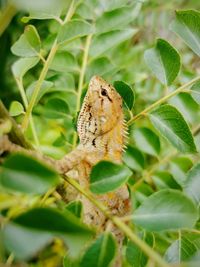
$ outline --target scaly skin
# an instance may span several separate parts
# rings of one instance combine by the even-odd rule
[[[95,75],[91,80],[89,86],[88,91],[86,95],[79,115],[77,128],[80,142],[76,149],[59,161],[59,168],[69,176],[75,179],[84,187],[89,188],[89,177],[92,166],[93,166],[101,160],[109,160],[117,163],[121,163],[125,137],[126,129],[122,107],[122,101],[121,97],[113,87],[101,78]],[[124,216],[130,212],[130,202],[128,190],[126,186],[122,186],[121,188],[113,192],[102,195],[98,195],[94,196],[101,201],[117,216]],[[100,231],[104,230],[107,226],[107,221],[103,214],[89,201],[84,196],[78,196],[83,203],[84,211],[84,219],[87,224],[96,225]],[[124,236],[112,225],[112,230],[121,244]],[[70,185],[66,194],[70,200],[74,199],[76,193]]]

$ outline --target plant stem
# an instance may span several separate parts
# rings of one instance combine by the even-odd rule
[[[32,145],[26,140],[21,130],[18,126],[15,121],[9,114],[2,101],[0,99],[0,118],[4,120],[9,120],[11,122],[12,126],[11,130],[8,135],[9,135],[10,139],[13,143],[17,144],[27,149],[32,149]]]
[[[8,26],[10,22],[16,13],[16,11],[15,7],[10,4],[7,4],[7,5],[3,11],[0,18],[0,36],[1,36]]]
[[[83,57],[82,65],[81,67],[79,79],[77,95],[76,111],[76,115],[79,112],[81,103],[81,97],[83,86],[85,73],[88,60],[89,48],[91,43],[92,35],[93,34],[91,34],[87,36],[85,46]],[[74,132],[73,141],[73,148],[75,148],[77,141],[77,134],[78,133]]]
[[[24,119],[22,122],[22,130],[26,130],[26,129],[28,125],[31,113],[34,106],[39,92],[41,88],[43,82],[45,78],[50,65],[58,48],[57,39],[56,39],[49,53],[48,57],[43,66],[43,68],[41,72],[38,80],[35,87],[29,104],[27,108],[26,115],[25,113]]]
[[[197,81],[200,80],[200,76],[197,76],[197,77],[186,83],[181,86],[174,91],[165,96],[157,101],[151,105],[135,116],[127,122],[128,127],[129,126],[135,121],[141,117],[144,116],[154,109],[154,108],[163,103],[172,97],[179,93],[184,91],[186,87],[190,86],[191,85]]]
[[[74,180],[68,177],[64,176],[64,179],[75,188],[92,202],[105,216],[109,219],[133,242],[151,259],[159,265],[159,267],[170,267],[170,265],[166,263],[158,253],[157,253],[143,241],[123,222],[120,218],[112,215],[108,208],[103,205],[103,204],[96,200],[88,190],[84,189]]]
[[[22,99],[23,102],[26,110],[27,110],[28,106],[28,102],[25,92],[23,85],[22,79],[18,80],[20,79],[15,78],[16,82],[18,86],[18,88],[20,92]],[[35,141],[35,144],[39,150],[39,141],[36,131],[34,123],[32,116],[31,114],[30,116],[30,125],[34,141]]]

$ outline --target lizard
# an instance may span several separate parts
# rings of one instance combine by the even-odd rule
[[[92,167],[100,161],[103,160],[108,160],[117,163],[121,163],[127,132],[124,117],[121,97],[112,85],[108,83],[99,76],[93,76],[89,83],[88,89],[79,114],[77,122],[77,130],[80,141],[80,144],[71,152],[59,160],[50,159],[46,157],[44,158],[49,164],[54,166],[60,174],[65,174],[68,176],[77,180],[81,186],[89,188],[89,178]],[[102,201],[111,211],[113,215],[122,216],[127,215],[130,211],[130,199],[128,189],[126,185],[125,185],[113,192],[95,196],[98,200]],[[99,231],[104,231],[108,225],[108,222],[105,216],[85,197],[77,195],[78,193],[69,184],[66,189],[66,196],[69,201],[79,198],[82,201],[84,210],[84,222],[90,225],[96,226]],[[118,241],[120,248],[123,240],[123,234],[112,224],[112,230]],[[9,150],[11,151],[20,150],[16,144],[12,144],[6,146],[4,141],[4,150]],[[115,266],[121,266],[119,259]]]

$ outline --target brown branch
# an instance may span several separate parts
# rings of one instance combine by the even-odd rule
[[[25,138],[22,132],[19,127],[15,121],[9,114],[9,113],[1,100],[0,101],[0,119],[4,121],[5,120],[9,120],[12,126],[12,127],[9,133],[8,134],[10,140],[14,143],[23,147],[27,149],[33,149],[33,147]]]

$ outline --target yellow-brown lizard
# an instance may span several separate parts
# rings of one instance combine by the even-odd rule
[[[45,157],[46,161],[55,167],[59,173],[67,175],[75,179],[84,187],[89,187],[89,178],[92,167],[101,160],[108,160],[120,163],[122,159],[123,148],[125,143],[126,127],[124,122],[124,118],[122,106],[122,99],[113,86],[112,86],[98,76],[94,76],[90,81],[88,90],[83,102],[83,104],[78,119],[77,127],[80,143],[77,148],[63,158],[57,161]],[[124,216],[130,212],[130,202],[129,193],[126,185],[113,192],[102,195],[95,196],[107,206],[115,216]],[[102,232],[107,226],[107,220],[105,217],[89,200],[82,196],[78,196],[70,185],[66,190],[66,195],[69,201],[74,199],[76,197],[80,198],[83,203],[84,211],[84,221],[88,224],[96,225]],[[5,140],[3,146],[3,150],[15,151],[20,149],[19,147]],[[123,235],[112,225],[112,230],[120,243],[122,243]]]

